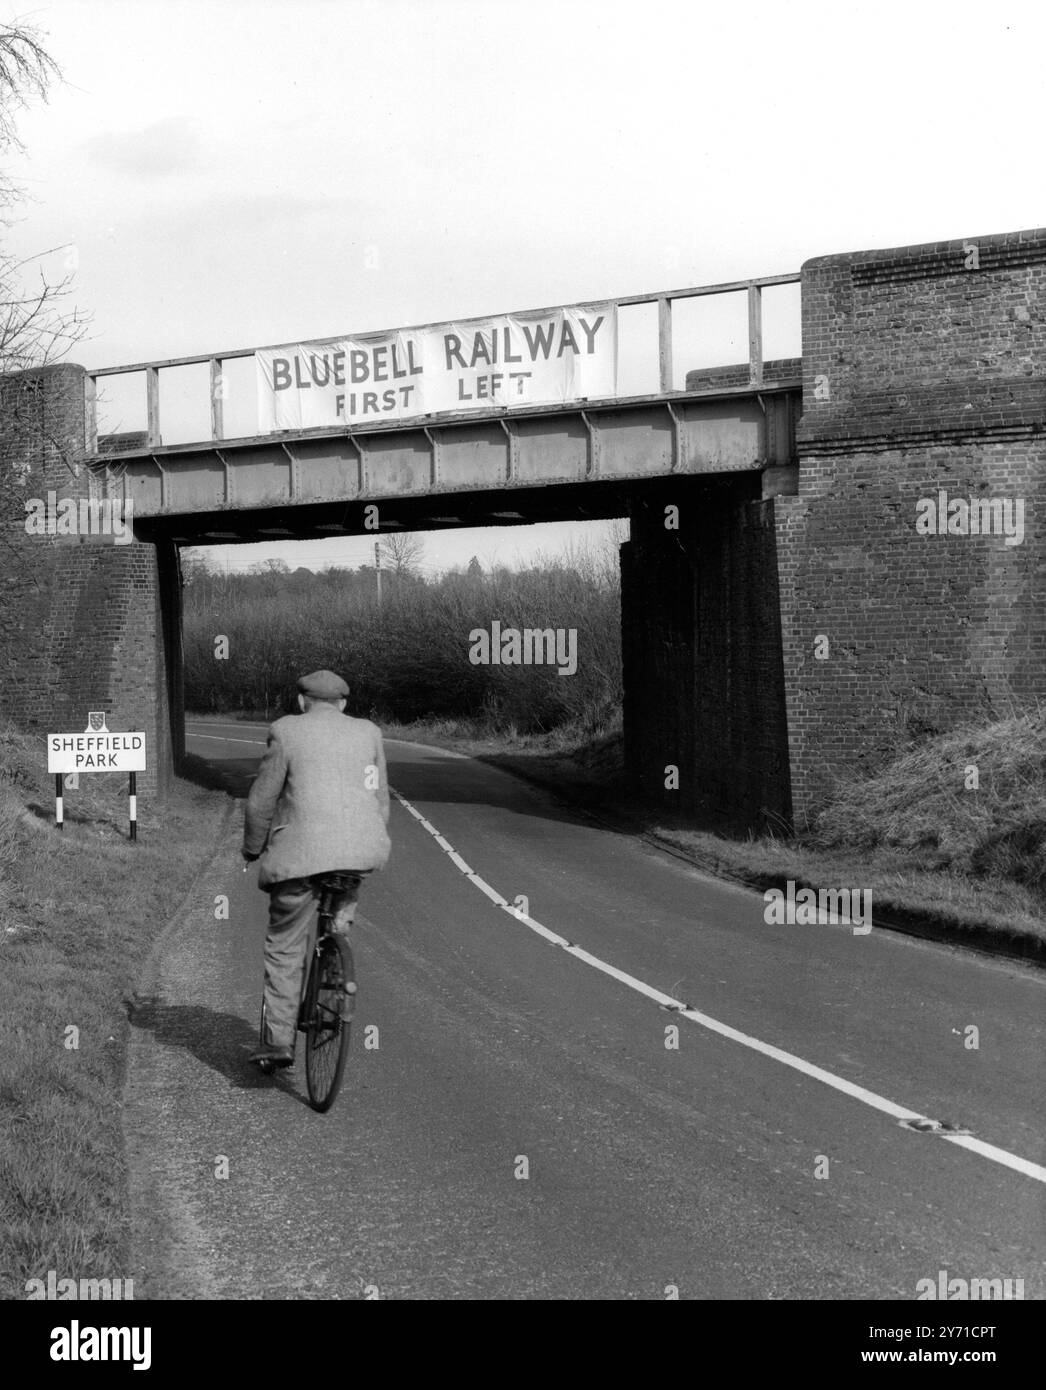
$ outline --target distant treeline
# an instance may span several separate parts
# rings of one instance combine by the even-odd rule
[[[574,723],[595,730],[614,717],[621,700],[620,599],[616,546],[599,553],[581,552],[514,572],[500,566],[485,572],[475,559],[467,569],[427,579],[409,571],[383,573],[380,605],[373,568],[288,571],[276,561],[266,572],[231,575],[208,572],[197,564],[186,568],[184,631],[186,707],[193,712],[249,712],[274,718],[292,709],[297,676],[322,667],[340,673],[350,685],[349,711],[376,720],[468,719],[493,732],[535,733]],[[576,629],[576,673],[560,676],[556,664],[472,664],[470,634],[478,628],[490,632],[495,621],[505,629]]]

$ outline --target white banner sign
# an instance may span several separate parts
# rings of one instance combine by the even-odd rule
[[[66,773],[88,771],[141,771],[146,769],[145,733],[133,732],[89,732],[47,735],[48,773]]]
[[[612,303],[484,319],[257,351],[256,358],[260,433],[487,408],[521,406],[611,397],[616,393],[617,333],[616,308]]]

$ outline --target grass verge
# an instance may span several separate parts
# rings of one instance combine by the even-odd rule
[[[52,784],[41,768],[41,742],[0,727],[0,1299],[25,1299],[25,1282],[34,1278],[113,1279],[126,1277],[128,1211],[120,1104],[129,1035],[126,1002],[150,946],[186,895],[215,842],[230,804],[224,795],[177,781],[163,808],[140,796],[138,843],[127,840],[125,779],[107,775],[85,776],[66,798],[66,829],[54,829]]]

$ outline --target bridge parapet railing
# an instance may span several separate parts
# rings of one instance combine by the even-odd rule
[[[758,390],[764,386],[763,318],[763,291],[768,288],[802,283],[800,272],[796,272],[669,290],[520,311],[528,316],[579,310],[598,302],[618,310],[635,306],[657,305],[657,376],[660,394],[667,396],[684,394],[674,388],[675,357],[672,307],[676,302],[706,297],[743,293],[747,298],[748,388]],[[99,454],[98,384],[101,379],[144,374],[145,398],[145,448],[163,448],[161,432],[161,372],[203,365],[209,370],[210,441],[227,440],[224,406],[228,393],[224,364],[235,360],[253,358],[258,352],[275,351],[286,344],[279,344],[168,358],[94,369],[87,373],[85,417],[87,455]],[[452,321],[441,320],[392,330],[371,330],[351,335],[360,338],[378,338],[391,331],[416,332],[439,328]],[[318,345],[339,343],[346,335],[307,340]],[[490,315],[456,322],[478,323],[505,315]],[[623,393],[617,398],[623,402],[636,398]],[[419,421],[434,418],[421,414]]]

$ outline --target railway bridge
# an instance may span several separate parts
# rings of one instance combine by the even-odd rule
[[[753,827],[799,821],[812,814],[838,778],[870,769],[915,737],[1046,696],[1046,558],[1042,525],[1046,463],[1046,230],[820,257],[790,274],[280,348],[244,349],[88,371],[69,364],[0,379],[5,550],[0,598],[0,697],[5,714],[29,729],[78,728],[87,709],[106,709],[110,729],[146,729],[154,756],[143,786],[161,794],[182,753],[181,546],[373,533],[383,531],[629,517],[630,537],[621,552],[626,754],[630,778],[648,796],[682,812],[716,812]],[[672,326],[675,305],[733,293],[747,301],[748,362],[711,369],[680,362]],[[631,305],[656,305],[656,392],[617,391],[615,323]],[[203,381],[209,416],[208,437],[164,442],[164,379],[189,368]],[[801,287],[802,356],[764,360],[763,293],[793,283]],[[95,400],[112,376],[141,382],[145,429],[99,435]],[[260,390],[254,431],[228,428],[229,378],[242,358],[253,358]],[[119,537],[56,523],[61,501],[69,514],[126,516],[131,528]],[[31,501],[46,503],[44,526],[29,527]]]

